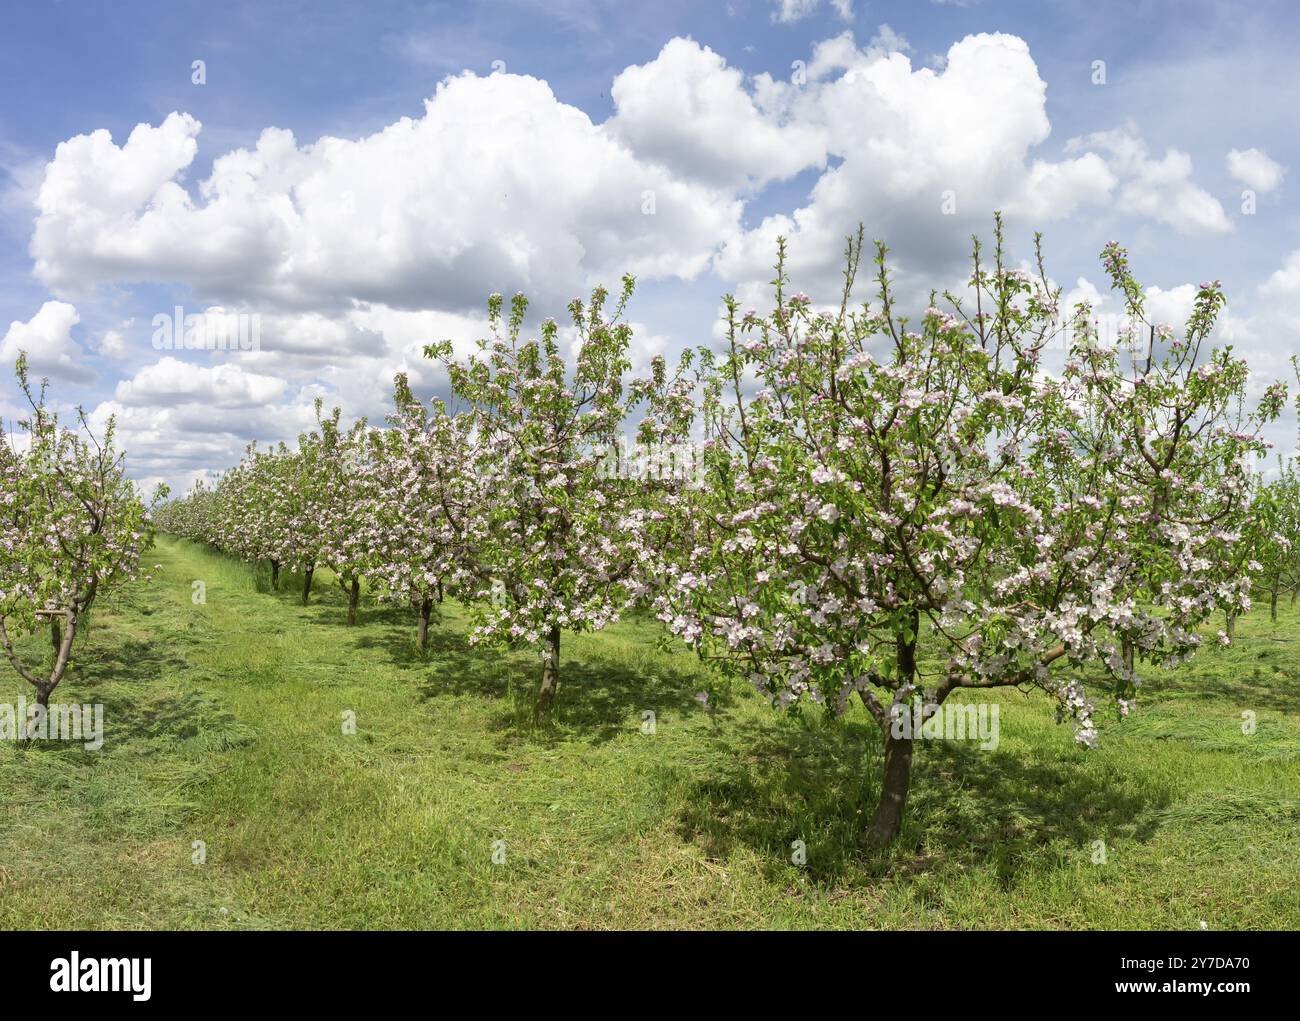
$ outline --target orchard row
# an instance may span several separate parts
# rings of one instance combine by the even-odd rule
[[[630,277],[610,311],[604,290],[570,304],[571,336],[548,318],[535,339],[525,338],[526,299],[489,299],[490,338],[462,358],[446,343],[425,349],[445,366],[451,398],[423,403],[399,375],[387,428],[343,427],[337,409],[291,447],[254,448],[220,480],[158,510],[156,525],[244,558],[303,573],[307,600],[313,571],[324,565],[340,580],[354,620],[361,586],[412,606],[424,643],[435,603],[451,590],[472,609],[471,641],[536,646],[543,656],[535,716],[546,716],[559,690],[561,632],[598,629],[640,604],[725,674],[746,679],[779,707],[818,705],[839,713],[857,698],[882,728],[885,752],[881,801],[865,837],[883,843],[897,834],[911,777],[912,741],[892,721],[953,695],[1011,685],[1048,691],[1083,745],[1095,744],[1099,692],[1123,715],[1134,705],[1142,668],[1174,666],[1196,651],[1207,620],[1248,610],[1253,579],[1274,596],[1300,582],[1297,483],[1293,466],[1268,485],[1251,467],[1268,453],[1260,431],[1280,414],[1288,397],[1281,381],[1247,402],[1248,367],[1209,339],[1224,297],[1217,283],[1203,284],[1181,330],[1150,321],[1123,248],[1108,244],[1101,261],[1127,312],[1128,331],[1114,348],[1100,344],[1090,308],[1063,309],[1035,244],[1035,273],[1007,268],[1000,220],[991,253],[975,240],[967,289],[936,295],[915,324],[900,315],[883,245],[847,241],[843,293],[824,306],[789,290],[781,244],[772,312],[761,315],[726,299],[726,345],[686,352],[674,367],[657,358],[645,378],[631,378]],[[693,477],[619,475],[601,455],[630,432],[645,446],[699,451]],[[872,301],[854,299],[860,271],[871,277]]]

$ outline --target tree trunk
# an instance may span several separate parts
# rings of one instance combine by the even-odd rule
[[[866,842],[872,847],[884,847],[893,841],[899,832],[906,805],[910,782],[913,754],[913,737],[895,737],[887,731],[885,738],[885,754],[880,799],[871,823],[866,832]]]
[[[913,755],[913,742],[917,734],[894,736],[890,718],[887,714],[879,720],[884,734],[885,750],[880,799],[873,818],[864,835],[866,844],[871,847],[880,848],[892,843],[900,830],[909,790]],[[900,686],[914,684],[917,670],[916,655],[920,624],[919,611],[912,609],[905,630],[896,636],[897,677]],[[898,706],[903,711],[908,711],[907,701]]]
[[[275,560],[270,560],[271,572],[271,583],[274,591],[278,591],[279,583],[279,576],[280,566],[279,562]]]
[[[302,605],[308,605],[311,589],[314,570],[314,564],[306,568],[304,575],[304,580],[301,599]]]
[[[418,643],[421,651],[427,650],[429,627],[433,604],[431,598],[425,597],[422,601],[419,614],[418,633]]]
[[[1235,639],[1235,629],[1237,614],[1231,611],[1225,611],[1226,625],[1226,634],[1230,642]]]
[[[1300,597],[1300,581],[1293,587],[1290,602],[1293,607],[1297,601],[1297,597]]]
[[[0,614],[0,644],[7,658],[20,676],[33,685],[37,692],[37,704],[47,711],[50,696],[63,678],[70,664],[71,650],[79,625],[79,615],[88,613],[96,594],[99,580],[97,575],[91,581],[85,593],[59,614],[63,617],[67,627],[60,628],[57,616],[51,612],[51,636],[54,654],[54,663],[48,677],[37,677],[22,663],[14,649],[5,622],[4,614]],[[23,722],[23,741],[30,741],[32,736],[31,729]]]
[[[544,652],[542,679],[534,710],[534,723],[540,723],[546,718],[558,692],[560,647],[560,630],[558,625],[553,625],[550,630]]]
[[[442,604],[444,600],[443,582],[440,578],[437,583],[437,600],[439,604]]]
[[[30,720],[30,726],[28,720],[22,720],[21,725],[21,739],[23,743],[30,743],[37,735],[37,728],[42,717],[48,719],[48,707],[50,695],[53,687],[46,689],[38,687],[37,696],[37,703],[41,708],[41,715]]]
[[[1135,648],[1131,640],[1126,638],[1121,640],[1122,659],[1125,669],[1131,673],[1134,669],[1135,655]]]
[[[1277,619],[1277,611],[1280,582],[1275,582],[1270,593],[1270,611],[1271,621],[1276,623]]]
[[[348,611],[347,622],[350,626],[356,624],[359,599],[359,591],[360,583],[359,578],[353,577],[350,584],[350,588],[347,592],[348,598]]]

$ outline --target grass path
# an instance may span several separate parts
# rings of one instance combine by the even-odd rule
[[[318,575],[312,606],[299,606],[293,576],[274,594],[251,568],[166,537],[151,556],[162,569],[98,608],[77,665],[55,699],[105,705],[105,747],[0,745],[0,926],[9,928],[712,927],[1274,927],[1300,927],[1300,616],[1288,607],[1277,626],[1259,612],[1239,623],[1239,643],[1147,684],[1135,717],[1106,724],[1098,752],[1080,751],[1040,696],[1001,693],[1001,744],[995,753],[938,741],[921,748],[908,821],[900,844],[881,858],[859,853],[854,838],[873,803],[880,756],[873,726],[857,708],[840,725],[777,716],[747,691],[716,691],[717,715],[703,711],[693,695],[711,684],[692,655],[660,650],[652,622],[628,621],[595,636],[565,636],[560,702],[554,726],[535,731],[528,721],[537,668],[532,657],[467,647],[464,614],[449,600],[426,656],[416,653],[411,613],[367,604],[357,627],[347,628],[339,588]],[[16,675],[0,674],[0,703],[24,694]],[[793,840],[807,844],[806,865],[790,862]],[[1256,734],[1241,733],[1242,711],[1256,713]],[[194,841],[204,841],[207,862],[193,864]],[[1106,864],[1093,864],[1096,840],[1105,841]],[[204,582],[206,603],[191,601],[195,580]],[[644,712],[655,712],[654,733],[642,733]],[[344,713],[355,714],[356,734],[344,734]]]

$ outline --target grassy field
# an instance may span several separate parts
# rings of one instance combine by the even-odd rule
[[[813,927],[894,928],[1296,928],[1300,923],[1300,613],[1288,606],[1275,626],[1261,610],[1240,621],[1234,649],[1211,648],[1175,674],[1151,677],[1133,718],[1107,721],[1098,751],[1080,750],[1043,696],[1001,693],[1001,745],[992,753],[954,742],[922,742],[903,838],[886,853],[859,851],[855,837],[874,806],[881,751],[876,729],[858,705],[839,724],[777,715],[748,690],[714,690],[711,713],[694,696],[712,683],[692,654],[661,651],[653,621],[628,621],[595,636],[564,637],[562,688],[553,725],[537,730],[529,722],[537,660],[467,647],[464,614],[449,599],[424,657],[415,649],[412,613],[368,604],[357,627],[346,627],[340,589],[319,575],[312,606],[299,606],[292,576],[273,594],[264,575],[191,544],[164,537],[150,559],[163,568],[97,607],[74,669],[55,701],[104,704],[107,736],[99,753],[70,744],[0,745],[0,928]],[[0,703],[30,693],[4,663]],[[792,841],[806,842],[806,865],[791,863]],[[191,603],[192,581],[206,583],[206,604]],[[1257,733],[1241,733],[1245,710],[1257,713]],[[206,863],[192,864],[194,841],[206,844]],[[1106,841],[1106,864],[1092,862],[1096,840]],[[641,732],[644,711],[656,713],[654,734]],[[356,735],[343,733],[345,712],[355,713]]]

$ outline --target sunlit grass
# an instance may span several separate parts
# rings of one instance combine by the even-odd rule
[[[533,657],[468,647],[464,611],[448,599],[426,654],[416,650],[413,611],[365,602],[360,624],[347,628],[341,591],[322,571],[310,606],[298,604],[301,580],[285,573],[273,594],[268,574],[167,537],[151,557],[163,570],[98,607],[77,664],[55,700],[105,704],[107,732],[102,752],[54,744],[0,747],[0,926],[45,927],[848,927],[1295,928],[1300,922],[1295,880],[1300,844],[1300,615],[1287,603],[1276,626],[1259,610],[1241,621],[1233,649],[1210,648],[1175,674],[1150,676],[1133,717],[1104,721],[1099,750],[1080,750],[1043,696],[1000,691],[1001,743],[995,752],[935,741],[922,746],[903,837],[883,855],[860,851],[856,839],[874,804],[880,755],[875,727],[856,705],[842,722],[778,716],[748,690],[720,688],[691,653],[663,650],[653,621],[627,621],[597,635],[564,636],[562,690],[552,726],[534,729],[529,708],[539,666]],[[17,700],[22,685],[11,671],[0,674],[0,702]],[[718,710],[706,712],[694,696],[707,687]],[[806,865],[791,862],[793,841],[806,845]],[[206,844],[206,864],[192,864],[195,840]],[[192,602],[193,581],[204,581],[206,603]],[[342,732],[347,712],[356,714],[356,735]],[[1254,713],[1255,734],[1242,733],[1244,712]],[[1107,863],[1093,863],[1102,840]]]

